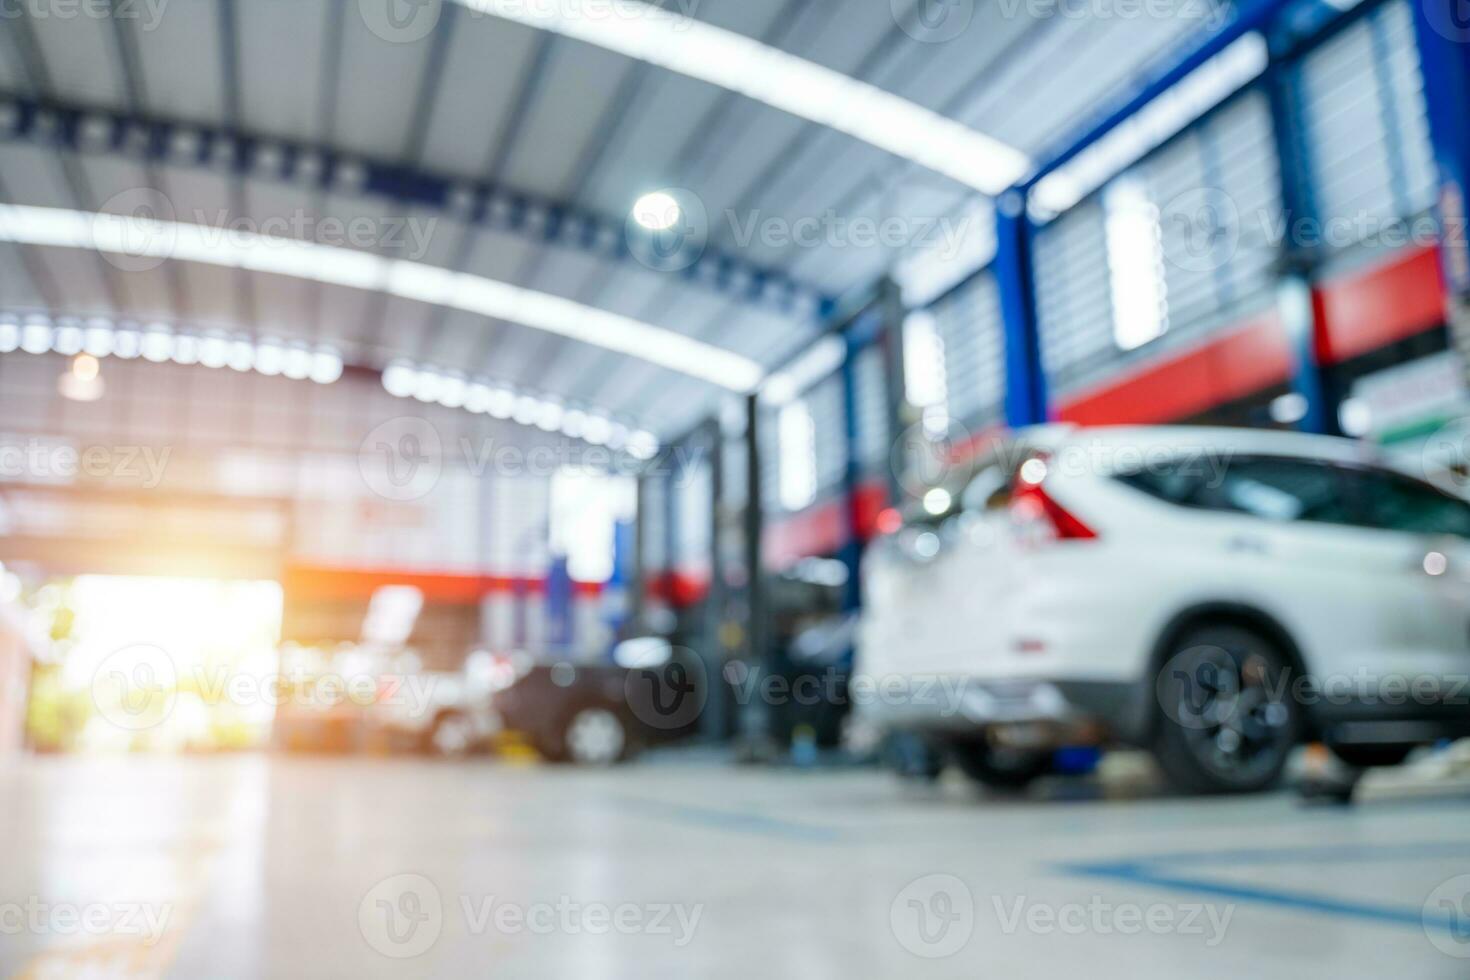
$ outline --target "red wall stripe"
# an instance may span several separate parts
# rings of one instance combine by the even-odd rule
[[[1289,379],[1292,371],[1292,354],[1277,316],[1272,310],[1195,348],[1157,361],[1121,380],[1113,380],[1067,399],[1059,406],[1058,419],[1085,425],[1164,423],[1195,415]]]
[[[1429,330],[1447,321],[1446,292],[1437,248],[1416,249],[1365,272],[1320,284],[1315,298],[1318,316],[1317,353],[1322,364],[1336,364]]]

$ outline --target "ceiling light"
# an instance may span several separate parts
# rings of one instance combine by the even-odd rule
[[[674,331],[561,297],[480,276],[334,246],[278,239],[237,230],[222,240],[208,229],[187,223],[151,221],[63,209],[0,204],[0,241],[43,246],[65,247],[174,260],[262,272],[383,293],[512,322],[642,360],[740,393],[753,390],[764,374],[758,362]]]
[[[790,401],[840,368],[847,357],[847,344],[844,338],[834,335],[827,335],[814,343],[803,353],[779,372],[768,377],[761,390],[761,399],[772,405],[780,405]]]
[[[149,331],[143,335],[141,343],[141,351],[144,358],[154,363],[162,363],[170,360],[173,352],[172,338],[169,334],[157,329]]]
[[[954,179],[994,197],[1023,177],[1032,164],[1021,151],[896,95],[738,33],[633,0],[622,0],[619,16],[589,17],[577,4],[527,3],[523,0],[458,0],[463,6],[532,27],[570,37],[729,90],[816,124],[826,126]]]
[[[19,349],[31,354],[45,354],[51,349],[52,333],[50,326],[37,323],[28,323],[21,329]]]
[[[284,352],[279,346],[272,342],[263,342],[255,349],[254,367],[257,372],[266,376],[276,376],[282,373],[284,362]]]
[[[679,203],[672,195],[662,191],[656,191],[644,195],[635,202],[632,212],[635,221],[643,228],[654,231],[662,231],[670,229],[680,220],[682,213]]]
[[[471,383],[466,392],[464,406],[466,410],[476,414],[484,414],[488,411],[492,395],[491,389],[483,383]]]
[[[82,351],[84,343],[84,333],[79,327],[72,325],[57,327],[53,340],[53,348],[56,352],[65,356],[73,356]]]
[[[437,400],[439,404],[447,408],[458,408],[463,406],[466,393],[466,383],[462,378],[451,376],[444,377],[439,387]]]
[[[514,412],[517,398],[513,392],[507,389],[502,388],[492,390],[487,410],[489,414],[494,418],[502,420],[510,419]]]
[[[382,376],[382,382],[385,389],[390,395],[400,398],[406,398],[412,396],[417,386],[417,372],[413,366],[402,362],[396,362],[385,369]]]
[[[292,346],[286,349],[283,370],[283,374],[290,380],[305,380],[311,375],[313,368],[313,356],[311,352],[303,347]]]
[[[587,418],[584,430],[583,439],[590,444],[599,446],[606,445],[611,435],[611,422],[601,415],[593,414]]]
[[[83,347],[85,352],[99,358],[107,356],[113,352],[114,342],[114,335],[110,326],[88,326],[85,335]]]
[[[541,407],[538,400],[530,396],[521,396],[516,401],[514,410],[511,417],[517,424],[528,425],[533,424],[539,415]]]
[[[659,451],[659,441],[652,433],[645,431],[639,431],[631,435],[628,440],[627,447],[628,452],[636,458],[642,460],[652,459]]]
[[[9,353],[18,349],[20,344],[20,330],[18,325],[12,322],[0,322],[0,353]]]
[[[431,370],[423,369],[418,371],[412,395],[417,400],[424,403],[433,403],[437,401],[445,379]]]
[[[322,349],[313,354],[311,360],[310,379],[316,383],[325,385],[334,383],[341,378],[344,368],[341,356],[330,350]]]
[[[173,360],[180,365],[190,365],[197,364],[200,359],[201,344],[199,339],[191,335],[181,335],[174,337]]]
[[[570,438],[576,439],[581,437],[585,430],[587,419],[586,413],[576,409],[571,409],[566,412],[562,420],[561,430],[563,434]]]
[[[1268,45],[1261,33],[1253,32],[1240,38],[1200,66],[1161,96],[1071,160],[1037,182],[1030,198],[1039,217],[1046,218],[1067,210],[1260,75],[1269,63]]]
[[[115,356],[124,359],[133,359],[140,355],[142,338],[140,334],[136,331],[128,329],[121,329],[114,332],[113,344]]]
[[[230,343],[227,364],[231,369],[240,372],[247,372],[254,366],[256,353],[254,344],[247,340],[237,340]]]
[[[222,368],[228,363],[229,355],[229,344],[224,338],[212,336],[203,339],[200,345],[199,359],[200,363],[209,368]]]
[[[561,405],[551,402],[544,402],[541,406],[535,422],[536,426],[545,432],[554,432],[560,429],[566,411]]]

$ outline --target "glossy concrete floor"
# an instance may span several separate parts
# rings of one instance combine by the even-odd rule
[[[1470,977],[1470,891],[1470,863],[1470,801],[1341,809],[1302,808],[1290,794],[1225,801],[1163,798],[988,800],[953,782],[916,790],[871,771],[806,772],[741,769],[688,757],[651,761],[613,772],[578,772],[503,763],[243,757],[26,759],[0,764],[0,975],[46,977],[316,978],[415,977],[841,978],[978,977],[1195,978]]]

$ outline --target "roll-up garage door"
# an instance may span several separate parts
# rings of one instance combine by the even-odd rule
[[[1136,200],[1145,202],[1157,235],[1158,262],[1141,267],[1148,293],[1162,301],[1158,336],[1128,350],[1120,344],[1114,321],[1118,307],[1113,293],[1121,287],[1114,264],[1131,256],[1111,254],[1108,193],[1096,195],[1038,232],[1036,277],[1043,356],[1054,394],[1104,382],[1133,364],[1197,342],[1214,332],[1237,324],[1275,303],[1274,268],[1281,231],[1280,175],[1267,96],[1260,90],[1247,90],[1143,159],[1116,181],[1127,181]]]
[[[819,499],[828,497],[841,488],[848,465],[844,383],[839,371],[829,376],[812,387],[803,398],[811,417],[816,464],[816,486]]]
[[[1092,198],[1069,211],[1038,231],[1035,244],[1035,280],[1037,315],[1044,364],[1055,392],[1062,392],[1116,356],[1118,350],[1113,338],[1105,217],[1100,200]]]
[[[857,355],[854,367],[855,398],[857,421],[857,444],[858,464],[863,471],[870,472],[887,467],[893,436],[890,432],[887,370],[883,350],[877,346],[869,346]]]
[[[1421,69],[1410,9],[1406,0],[1396,0],[1358,20],[1303,57],[1296,68],[1299,123],[1309,174],[1307,184],[1316,215],[1323,223],[1321,249],[1331,258],[1379,252],[1403,246],[1402,237],[1383,233],[1394,220],[1426,215],[1435,204],[1437,180],[1429,134]]]
[[[968,426],[984,425],[998,420],[1004,399],[1004,342],[998,286],[993,274],[986,270],[936,304],[931,310],[937,332],[943,345],[948,407],[951,419]]]

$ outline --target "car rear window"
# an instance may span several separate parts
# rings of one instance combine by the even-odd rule
[[[1470,504],[1430,485],[1391,471],[1291,458],[1253,456],[1232,458],[1216,476],[1202,471],[1190,461],[1176,460],[1117,476],[1117,480],[1152,497],[1174,505],[1212,511],[1248,515],[1270,520],[1324,523],[1430,535],[1451,535],[1470,539]]]

